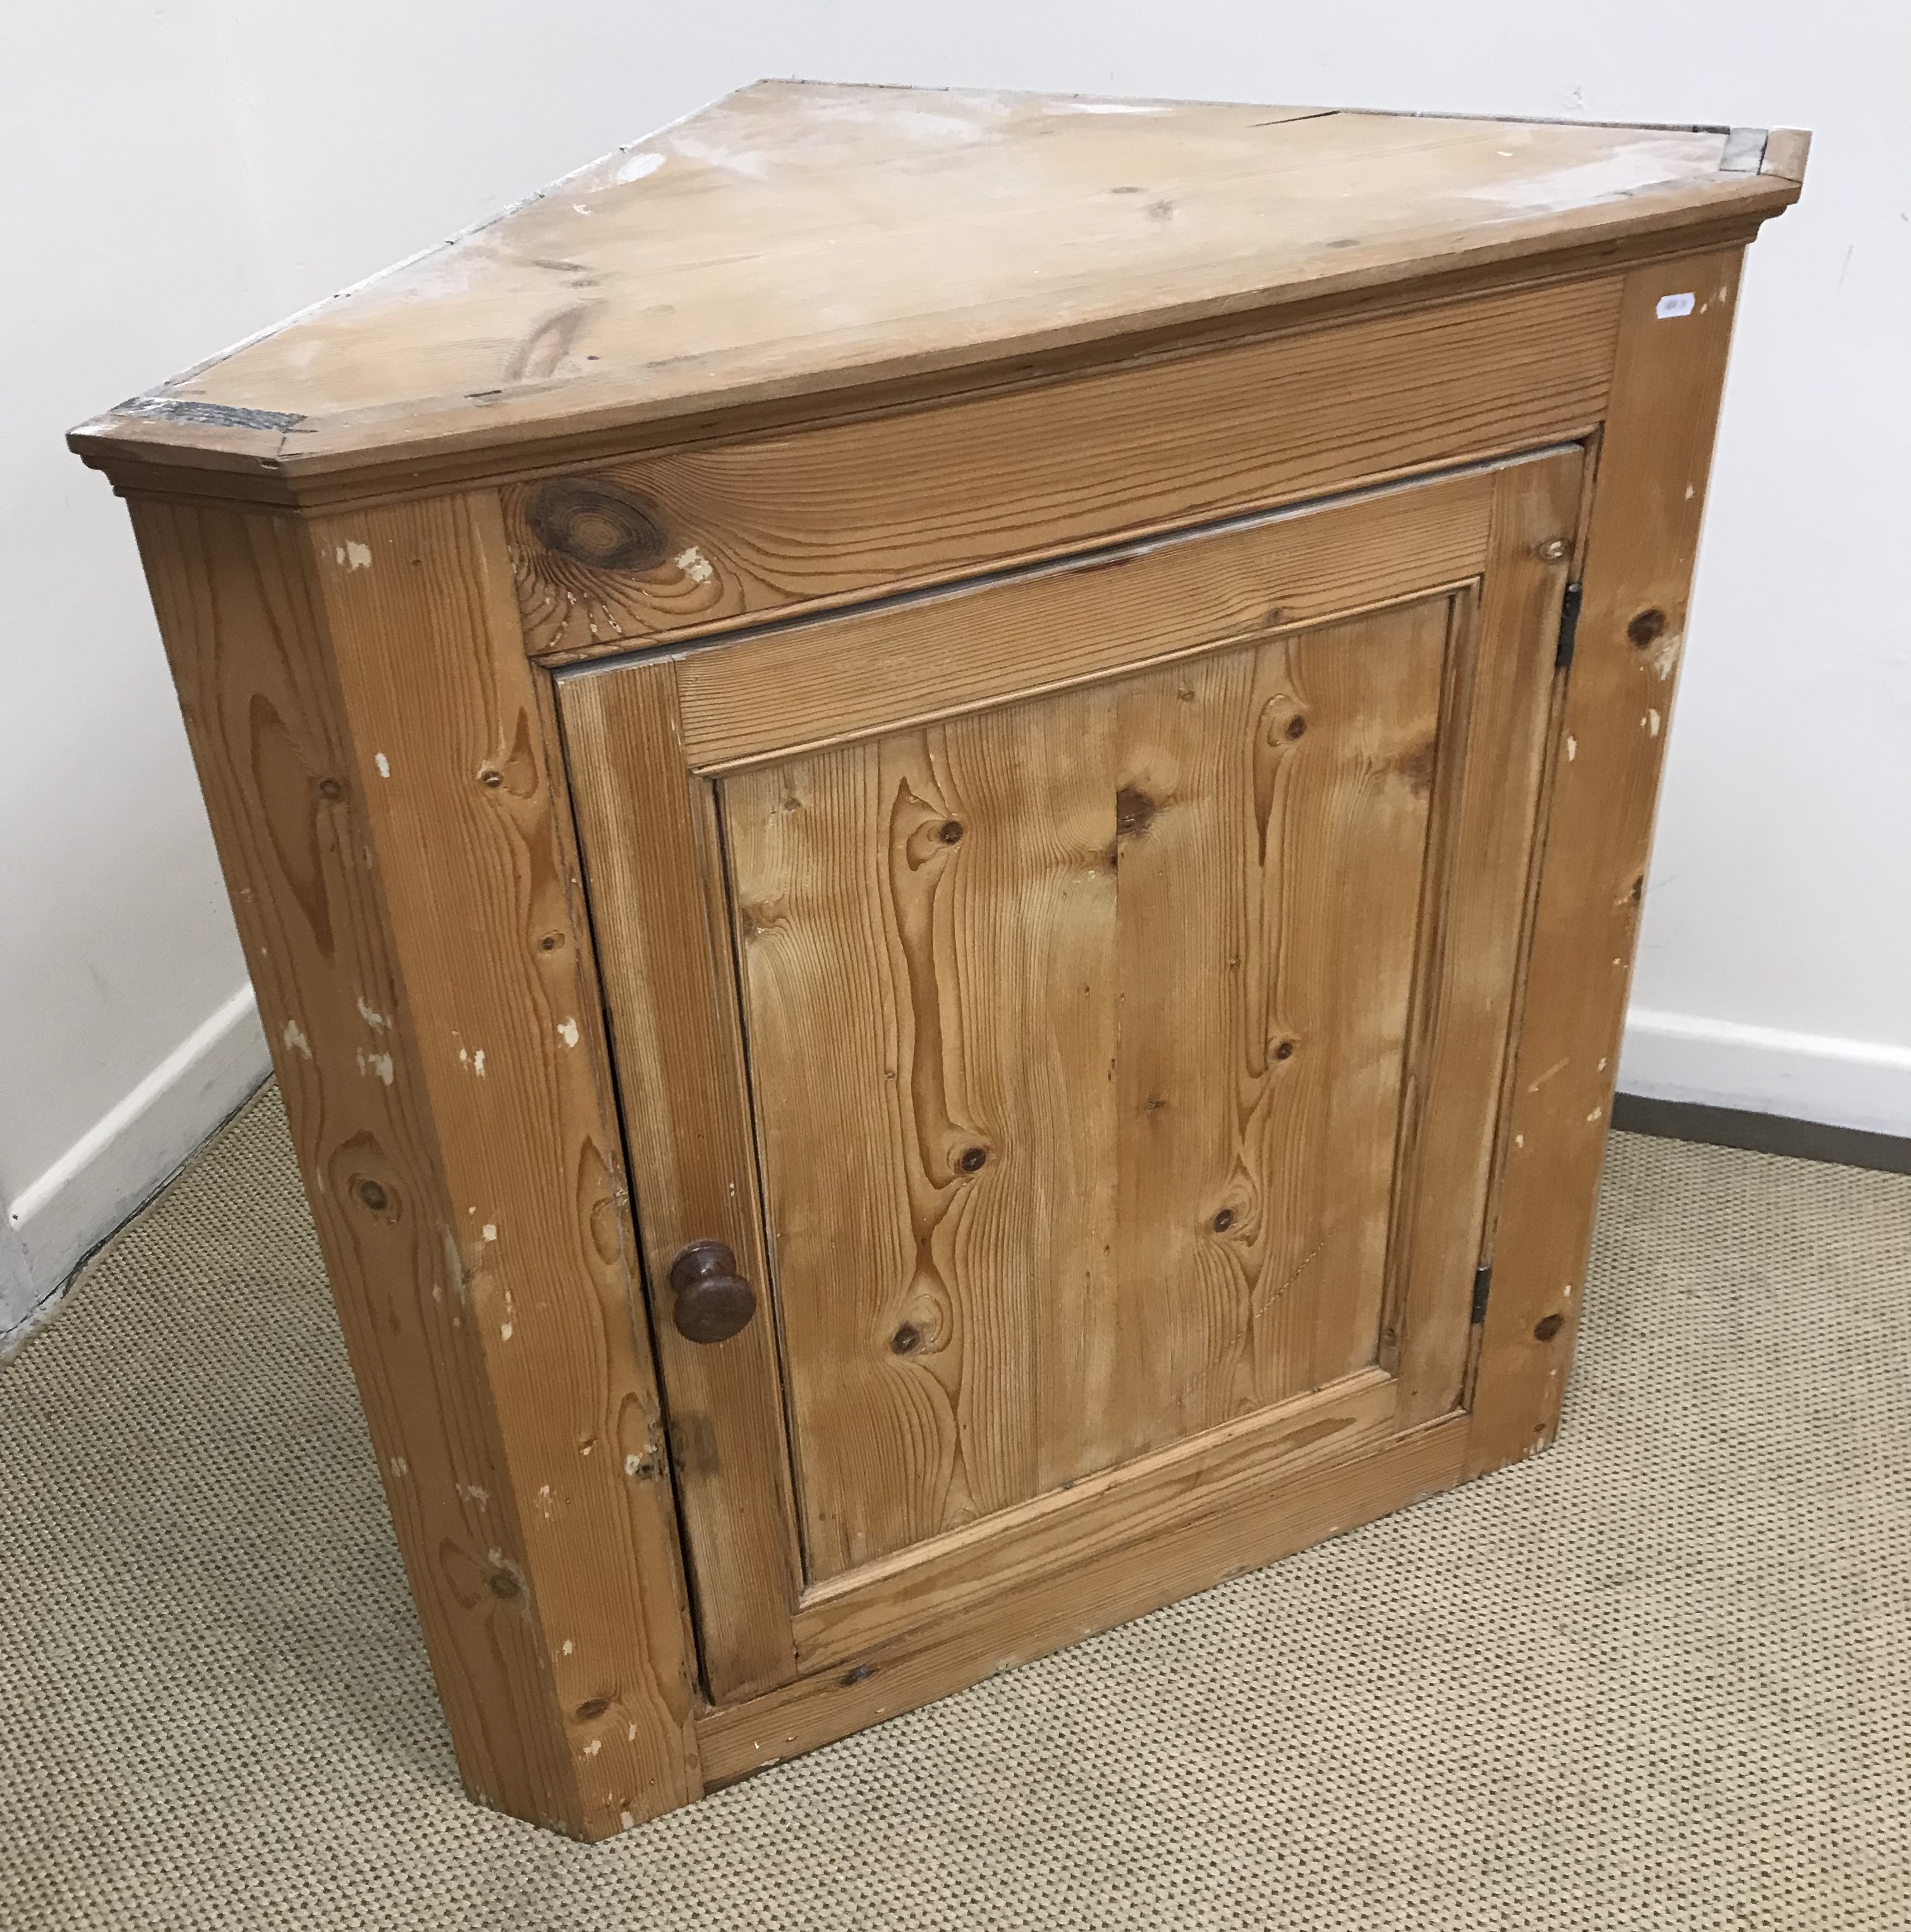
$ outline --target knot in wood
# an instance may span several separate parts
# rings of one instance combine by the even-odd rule
[[[1138,788],[1125,784],[1118,790],[1115,803],[1115,824],[1118,836],[1136,836],[1146,832],[1159,809],[1156,801]]]
[[[654,507],[615,484],[579,478],[556,478],[538,486],[530,497],[526,514],[532,531],[544,546],[590,567],[605,570],[640,571],[652,568],[664,561],[669,548],[666,532]]]

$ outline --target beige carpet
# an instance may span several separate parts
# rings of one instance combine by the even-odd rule
[[[0,1924],[9,1932],[74,1928],[1906,1928],[1911,1906],[1911,1180],[1624,1137],[1614,1142],[1577,1382],[1561,1444],[1550,1455],[759,1778],[602,1847],[583,1848],[472,1808],[460,1795],[278,1110],[270,1089],[96,1265],[55,1324],[0,1375]]]

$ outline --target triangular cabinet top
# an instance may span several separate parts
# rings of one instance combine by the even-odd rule
[[[1353,302],[1411,298],[1598,268],[1652,253],[1743,238],[1798,196],[1808,137],[1795,131],[1589,124],[765,81],[741,90],[74,430],[73,447],[123,484],[294,500],[490,475],[908,395],[950,392],[1304,320]]]

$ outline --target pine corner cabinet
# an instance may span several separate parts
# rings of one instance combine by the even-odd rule
[[[1538,1450],[1552,1436],[1573,1336],[1742,251],[1800,191],[1807,136],[765,82],[590,166],[508,212],[74,431],[129,504],[424,1636],[467,1790],[488,1804],[592,1838]]]

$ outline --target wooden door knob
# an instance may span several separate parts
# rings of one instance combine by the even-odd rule
[[[702,1345],[728,1340],[747,1325],[755,1312],[755,1298],[749,1283],[736,1273],[734,1254],[724,1242],[704,1240],[685,1246],[673,1261],[669,1276],[675,1298],[672,1316],[676,1328],[687,1339]]]

